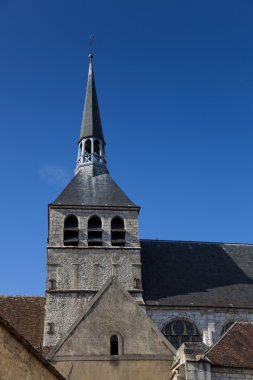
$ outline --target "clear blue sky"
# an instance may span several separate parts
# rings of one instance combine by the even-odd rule
[[[102,120],[106,142],[110,173],[131,199],[141,206],[140,223],[140,237],[145,238],[238,242],[253,243],[253,206],[252,202],[253,180],[253,0],[168,0],[146,1],[24,0],[0,0],[0,75],[1,175],[1,237],[0,294],[43,294],[45,286],[47,223],[47,204],[54,200],[73,175],[86,85],[88,65],[88,36],[94,33],[94,67]]]

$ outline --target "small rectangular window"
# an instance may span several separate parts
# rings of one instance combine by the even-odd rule
[[[141,279],[137,278],[134,278],[134,288],[137,289],[141,289],[142,287],[142,283]]]
[[[50,286],[50,290],[55,290],[56,288],[56,280],[55,279],[51,279],[49,280]]]
[[[117,335],[113,335],[112,337],[111,335],[110,342],[110,355],[117,356],[115,355],[119,355],[119,343]]]
[[[50,335],[53,335],[55,331],[55,327],[54,323],[50,322],[49,324],[48,322],[48,331],[46,332]]]

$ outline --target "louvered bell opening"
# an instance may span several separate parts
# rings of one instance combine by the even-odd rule
[[[102,236],[103,232],[102,227],[102,223],[100,218],[96,216],[94,216],[90,218],[88,222],[88,246],[102,246]]]
[[[116,231],[117,230],[112,230],[111,233],[111,245],[114,246],[125,246],[125,231],[120,230]]]
[[[125,233],[124,222],[122,218],[117,216],[113,218],[111,222],[111,245],[114,246],[125,246]]]
[[[79,235],[78,220],[76,216],[72,215],[70,215],[65,219],[64,226],[64,246],[78,246],[79,242]]]

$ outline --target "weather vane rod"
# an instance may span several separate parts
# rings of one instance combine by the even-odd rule
[[[92,59],[93,57],[92,49],[93,45],[94,38],[93,35],[90,35],[89,40],[89,49],[90,53],[89,54],[89,58]]]

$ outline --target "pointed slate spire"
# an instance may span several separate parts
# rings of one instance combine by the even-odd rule
[[[91,51],[89,55],[90,60],[87,86],[81,130],[78,146],[77,166],[75,172],[76,174],[81,167],[90,167],[93,173],[95,169],[96,176],[99,173],[108,172],[106,165],[105,150],[105,143],[102,128],[97,97],[94,76],[92,62],[93,55]]]
[[[97,96],[95,84],[94,74],[92,62],[93,56],[92,52],[89,55],[90,60],[88,76],[88,81],[87,85],[85,102],[84,107],[83,117],[81,127],[81,131],[79,141],[79,143],[82,139],[92,137],[100,139],[104,142],[104,138],[103,133],[100,116]]]

